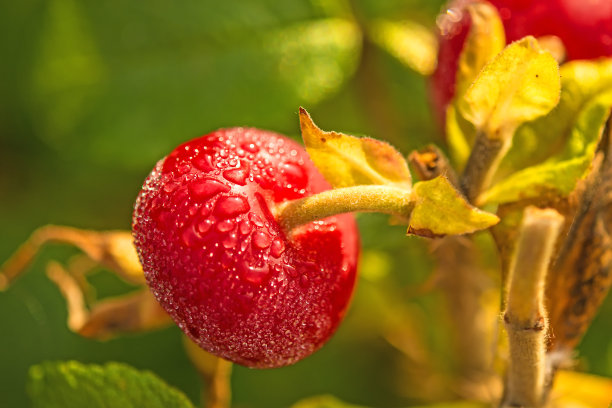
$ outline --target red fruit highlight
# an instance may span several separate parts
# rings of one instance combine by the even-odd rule
[[[565,47],[568,60],[581,59],[589,59],[612,56],[612,0],[489,0],[491,4],[496,7],[503,22],[507,41],[509,43],[530,35],[537,37],[553,35],[561,39]],[[454,97],[457,63],[471,24],[470,16],[465,10],[466,4],[478,2],[480,0],[458,0],[449,3],[446,14],[439,17],[441,29],[437,68],[431,79],[431,95],[433,105],[441,123],[444,123],[446,107]]]
[[[136,202],[133,223],[135,243],[150,288],[163,307],[187,335],[204,349],[218,356],[249,367],[268,368],[292,364],[316,351],[331,337],[344,315],[354,288],[359,247],[357,226],[352,215],[347,214],[331,217],[296,228],[288,236],[272,216],[274,206],[287,200],[308,196],[330,188],[300,145],[281,135],[256,129],[233,128],[217,131],[181,145],[158,163],[146,180]]]

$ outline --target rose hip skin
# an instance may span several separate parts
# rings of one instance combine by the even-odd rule
[[[537,37],[552,35],[559,37],[565,46],[567,60],[582,59],[589,59],[612,56],[612,0],[490,0],[489,3],[496,7],[503,22],[507,42],[509,43],[530,35]],[[447,9],[455,11],[440,17],[441,34],[437,68],[431,79],[431,99],[440,123],[444,123],[446,107],[454,97],[457,63],[471,24],[470,15],[464,10],[467,4],[478,2],[480,0],[457,0],[449,3]]]
[[[336,329],[345,312],[354,288],[359,244],[356,224],[352,215],[346,214],[332,217],[296,228],[287,236],[272,215],[274,205],[289,199],[301,198],[330,188],[300,145],[281,135],[256,129],[232,128],[214,132],[181,145],[159,162],[146,180],[136,202],[133,223],[135,242],[148,284],[158,300],[183,331],[205,350],[236,363],[257,368],[278,367],[294,363],[319,349]]]

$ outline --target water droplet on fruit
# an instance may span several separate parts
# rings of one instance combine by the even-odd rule
[[[184,244],[188,247],[194,247],[198,245],[201,239],[200,234],[196,230],[194,225],[189,225],[181,232],[181,238]]]
[[[277,238],[272,241],[270,248],[270,253],[273,257],[277,258],[281,256],[285,249],[285,246],[281,238]]]
[[[191,194],[195,199],[204,200],[222,192],[228,192],[230,189],[230,187],[216,180],[208,179],[202,179],[189,184],[189,190]]]
[[[195,158],[192,162],[194,166],[198,169],[202,171],[207,172],[213,169],[214,167],[211,160],[211,156],[207,154],[203,154]]]
[[[237,233],[233,232],[229,234],[223,239],[222,244],[226,249],[230,249],[235,247],[237,243],[238,239]]]
[[[241,146],[244,150],[251,153],[255,153],[259,151],[259,147],[254,143],[243,143]]]
[[[196,230],[200,235],[204,236],[211,228],[214,223],[211,219],[206,219],[196,224]]]
[[[306,275],[301,275],[299,279],[300,286],[304,287],[302,288],[307,288],[309,285],[309,280]]]
[[[259,227],[263,227],[264,225],[264,224],[260,216],[254,213],[250,213],[249,216],[250,221],[256,226]]]
[[[217,202],[214,209],[214,214],[220,218],[225,219],[239,215],[248,211],[250,207],[246,198],[242,196],[222,196]]]
[[[247,220],[242,220],[239,225],[239,230],[241,234],[246,235],[250,233],[252,229],[252,227],[251,222],[250,222]]]
[[[223,173],[224,178],[231,182],[242,186],[246,185],[246,180],[249,174],[249,165],[244,161],[240,161],[240,167],[228,170]]]
[[[298,274],[297,270],[294,266],[287,264],[286,264],[282,266],[284,270],[290,277],[294,278],[298,276]]]
[[[256,266],[250,265],[244,262],[240,265],[242,270],[244,279],[254,284],[259,284],[263,283],[268,276],[270,271],[269,265],[265,263],[261,266]]]
[[[308,177],[302,166],[292,162],[288,162],[281,165],[280,170],[283,175],[286,182],[290,184],[295,188],[300,189],[306,187],[308,183]]]
[[[259,249],[264,249],[269,247],[271,243],[271,237],[266,233],[262,231],[256,231],[252,236],[252,242],[255,247]]]
[[[231,220],[224,220],[220,222],[219,222],[216,227],[219,232],[227,232],[232,230],[235,226],[235,222]]]
[[[179,185],[179,183],[166,183],[163,187],[163,191],[166,193],[172,193]]]
[[[207,202],[201,207],[200,212],[200,213],[203,218],[207,217],[211,214],[212,210],[212,204],[209,202]]]
[[[191,217],[195,216],[198,212],[199,208],[197,205],[191,205],[188,210],[188,213],[190,217]]]
[[[240,252],[244,252],[247,248],[248,246],[248,241],[245,239],[243,239],[240,244]]]

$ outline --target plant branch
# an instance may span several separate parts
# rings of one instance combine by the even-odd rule
[[[541,407],[546,373],[545,366],[546,339],[548,326],[546,312],[544,308],[544,291],[547,271],[564,218],[554,209],[539,209],[535,207],[527,207],[524,213],[515,253],[510,266],[509,286],[507,304],[504,319],[509,341],[510,356],[504,402],[501,407]]]
[[[510,138],[495,138],[491,137],[483,131],[479,131],[476,136],[473,147],[460,180],[460,184],[462,189],[469,201],[475,205],[478,205],[478,197],[489,185],[498,167],[501,160],[510,146],[509,142]]]
[[[201,348],[194,342],[186,336],[183,336],[183,344],[188,357],[199,373],[202,381],[202,389],[201,400],[203,408],[229,408],[231,405],[231,379],[232,363],[209,353]]]
[[[388,185],[360,185],[329,190],[307,197],[286,202],[276,207],[274,215],[286,231],[307,223],[338,214],[358,211],[363,212],[379,212],[397,215],[405,218],[409,217],[412,210],[411,192],[405,189]]]

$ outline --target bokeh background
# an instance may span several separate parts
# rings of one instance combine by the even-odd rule
[[[441,139],[427,102],[427,83],[423,76],[372,40],[372,27],[381,22],[408,20],[433,30],[441,0],[245,0],[149,0],[22,0],[0,4],[0,262],[4,261],[35,228],[49,223],[91,229],[130,229],[132,205],[143,180],[156,161],[180,143],[223,126],[256,126],[299,138],[297,107],[306,106],[321,128],[388,140],[404,153]],[[362,214],[359,219],[364,247],[359,285],[347,319],[331,342],[317,354],[291,367],[263,372],[236,367],[232,379],[235,407],[285,407],[307,396],[329,393],[350,402],[378,407],[409,406],[436,391],[434,378],[429,389],[416,390],[410,383],[416,372],[407,363],[419,358],[442,375],[453,370],[453,358],[448,335],[448,318],[436,290],[414,295],[431,274],[432,264],[426,244],[419,238],[406,238],[404,228],[387,226],[386,217]],[[0,295],[0,407],[27,407],[26,380],[29,366],[47,360],[77,360],[89,363],[119,361],[153,371],[199,403],[199,378],[182,349],[180,332],[176,327],[102,342],[81,338],[67,330],[65,301],[43,272],[49,260],[66,261],[77,252],[68,246],[47,246],[25,276]],[[579,349],[581,370],[612,377],[611,302],[609,298]],[[101,298],[129,292],[132,288],[101,268],[90,278]]]

